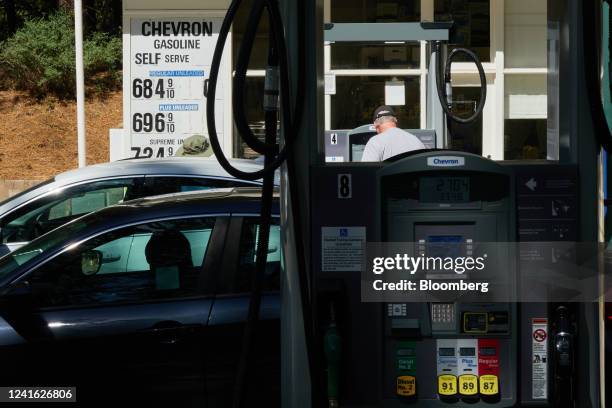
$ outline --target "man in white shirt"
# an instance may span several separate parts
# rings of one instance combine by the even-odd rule
[[[363,162],[382,161],[402,153],[415,150],[426,149],[424,145],[416,136],[405,131],[397,127],[398,121],[393,110],[390,106],[383,105],[377,108],[374,113],[373,121],[377,134],[370,139],[365,146],[361,161]]]

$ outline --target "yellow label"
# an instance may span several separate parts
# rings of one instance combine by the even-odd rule
[[[494,375],[484,375],[480,377],[480,394],[485,396],[489,396],[496,395],[499,393],[498,377]]]
[[[438,378],[438,394],[444,396],[449,396],[457,394],[457,377],[453,375],[440,375]]]
[[[463,395],[470,396],[476,395],[478,392],[478,376],[471,374],[466,374],[459,376],[458,380],[459,386],[459,393]]]
[[[397,376],[396,391],[397,395],[400,396],[407,397],[416,395],[416,378],[413,376],[406,375],[408,376]]]

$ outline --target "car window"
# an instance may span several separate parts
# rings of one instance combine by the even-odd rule
[[[168,177],[153,177],[153,191],[157,194],[169,194],[181,192],[198,191],[217,188],[254,186],[253,184],[238,180],[228,179],[222,179],[195,177],[183,176],[170,176]]]
[[[256,250],[260,232],[260,227],[259,218],[253,217],[245,217],[242,227],[239,248],[237,279],[235,285],[235,292],[251,292],[253,276],[255,272],[256,260]],[[281,259],[280,228],[277,218],[273,218],[273,224],[270,229],[265,277],[263,289],[267,291],[278,291],[280,288],[280,263]]]
[[[36,190],[54,182],[56,178],[52,178],[44,181],[40,183],[34,185],[22,191],[17,194],[10,196],[4,200],[0,202],[0,207],[10,202],[28,194]]]
[[[214,216],[175,220],[157,221],[116,230],[91,239],[69,250],[35,270],[29,278],[36,305],[41,307],[98,305],[121,302],[140,302],[155,299],[168,299],[193,296],[207,292],[206,288],[201,288],[200,277],[206,251],[215,222]]]
[[[142,184],[142,178],[125,178],[112,180],[99,181],[66,188],[38,199],[11,213],[1,221],[2,243],[25,242],[30,241],[41,235],[54,229],[77,217],[114,204],[137,197],[141,194]]]

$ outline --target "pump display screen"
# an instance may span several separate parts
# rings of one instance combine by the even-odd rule
[[[453,348],[439,348],[438,352],[440,357],[441,356],[446,357],[451,356],[455,356],[455,349]]]
[[[425,203],[464,203],[469,202],[470,196],[470,181],[469,177],[432,177],[428,176],[419,178],[419,201]]]
[[[482,356],[495,356],[497,353],[495,348],[489,347],[481,347],[479,350],[479,354]]]
[[[476,356],[475,350],[475,348],[471,347],[468,348],[462,347],[459,350],[459,355],[462,357]]]
[[[457,257],[464,256],[462,246],[458,245],[464,241],[464,237],[460,235],[431,235],[427,237],[427,245],[426,250],[428,256],[437,257]]]

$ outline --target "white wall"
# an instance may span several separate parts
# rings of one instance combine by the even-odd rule
[[[545,75],[506,75],[505,80],[506,80],[505,87],[506,91],[505,100],[505,118],[510,119],[541,119],[547,117],[547,84]]]
[[[547,0],[508,0],[504,2],[505,13],[505,66],[508,68],[545,68],[547,65],[546,55],[547,21]]]

